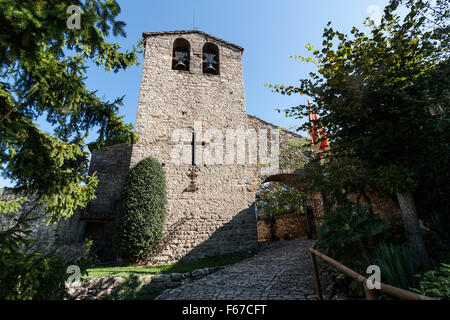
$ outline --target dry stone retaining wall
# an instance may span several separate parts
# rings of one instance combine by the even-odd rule
[[[67,290],[72,300],[95,300],[108,298],[118,287],[123,280],[123,278],[119,276],[113,276],[111,277],[100,277],[87,279],[81,282],[81,286],[75,288],[67,287]],[[200,279],[216,272],[224,268],[224,266],[214,267],[198,269],[191,272],[179,273],[161,274],[153,276],[145,276],[139,277],[144,286],[152,285],[161,289],[172,289],[180,286]]]

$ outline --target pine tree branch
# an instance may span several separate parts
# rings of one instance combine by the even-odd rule
[[[39,85],[39,83],[35,83],[29,91],[14,107],[10,109],[6,115],[2,118],[2,122],[8,118],[13,111],[19,106],[36,90]]]

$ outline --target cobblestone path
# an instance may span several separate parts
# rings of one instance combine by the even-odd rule
[[[316,299],[311,263],[308,250],[313,244],[313,240],[294,240],[264,244],[260,252],[256,255],[199,280],[174,289],[167,290],[156,299],[160,300],[282,300],[301,300]]]

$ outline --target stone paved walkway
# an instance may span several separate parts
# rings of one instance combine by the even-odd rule
[[[265,244],[260,252],[256,255],[199,280],[175,289],[168,290],[156,299],[160,300],[299,300],[316,299],[311,263],[308,250],[313,244],[313,240],[292,240]]]

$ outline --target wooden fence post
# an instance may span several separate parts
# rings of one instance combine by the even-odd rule
[[[312,261],[312,265],[314,276],[316,293],[318,297],[318,300],[323,300],[319,275],[317,265],[316,258],[314,254],[310,251],[311,261]]]
[[[366,300],[376,300],[376,297],[373,291],[374,290],[369,289],[367,286],[366,281],[368,280],[364,280],[362,283],[364,288],[364,291],[366,296]]]

